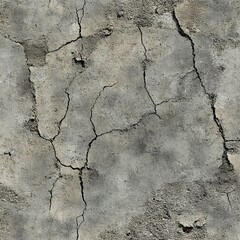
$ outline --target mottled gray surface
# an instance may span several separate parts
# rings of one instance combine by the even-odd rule
[[[0,123],[0,240],[204,240],[240,240],[240,189],[239,185],[240,167],[240,66],[240,2],[236,0],[110,0],[37,0],[1,0],[0,5]]]

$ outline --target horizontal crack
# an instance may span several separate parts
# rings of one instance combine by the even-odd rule
[[[227,139],[224,141],[229,142],[240,142],[240,139]]]

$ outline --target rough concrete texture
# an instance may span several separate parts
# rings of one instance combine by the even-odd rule
[[[240,2],[236,0],[142,0],[35,0],[0,0],[0,109],[1,113],[0,148],[0,240],[174,240],[240,240],[240,189],[239,185],[240,167],[240,84],[239,80],[240,70]]]

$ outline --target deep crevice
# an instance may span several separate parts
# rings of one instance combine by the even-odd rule
[[[215,101],[216,97],[214,94],[207,92],[206,88],[203,82],[197,67],[196,66],[196,59],[195,46],[192,38],[186,33],[185,33],[180,24],[179,20],[176,15],[175,10],[172,11],[172,16],[173,20],[175,23],[179,34],[190,42],[192,50],[193,62],[193,67],[197,75],[197,77],[204,92],[208,97],[209,99],[213,117],[213,119],[218,128],[218,129],[223,141],[223,149],[222,160],[222,164],[219,169],[228,170],[233,170],[233,166],[230,162],[228,156],[228,149],[226,143],[226,139],[223,128],[219,119],[216,114]]]

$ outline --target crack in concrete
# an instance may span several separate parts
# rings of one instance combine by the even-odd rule
[[[81,226],[85,220],[85,213],[87,209],[87,204],[84,194],[84,187],[82,175],[82,171],[80,172],[79,173],[79,177],[81,189],[82,200],[83,200],[85,206],[84,207],[82,214],[76,217],[77,231],[77,236],[76,240],[80,239],[79,238],[79,231]],[[79,223],[78,219],[80,219],[78,218],[82,217],[82,221]]]
[[[157,112],[152,112],[143,114],[137,122],[130,125],[125,128],[121,129],[113,129],[109,131],[99,134],[97,134],[96,130],[95,125],[92,119],[93,115],[93,111],[97,102],[97,101],[105,89],[108,88],[114,87],[117,83],[118,82],[114,83],[115,84],[104,86],[103,88],[99,93],[94,102],[91,108],[90,121],[91,122],[93,131],[95,135],[95,137],[89,142],[85,161],[84,166],[79,169],[78,169],[80,174],[79,175],[80,182],[82,191],[82,198],[85,204],[85,209],[84,207],[83,213],[76,218],[77,226],[77,240],[78,240],[79,236],[79,230],[81,226],[85,220],[85,215],[84,215],[87,209],[87,203],[84,196],[84,186],[83,181],[82,174],[85,169],[90,170],[91,170],[89,166],[88,167],[89,155],[90,151],[92,147],[92,145],[96,140],[105,135],[110,134],[114,132],[123,132],[121,133],[127,132],[138,126],[142,121],[145,117],[152,115],[156,115],[161,119],[156,113]],[[81,217],[82,219],[83,220],[79,223],[78,219]]]
[[[10,157],[12,156],[12,155],[10,151],[9,152],[5,152],[0,154],[0,156],[6,156],[6,155]]]
[[[85,203],[85,207],[82,215],[84,220],[84,213],[86,209],[86,203],[83,192],[83,187],[81,174],[81,169],[79,168],[75,168],[70,165],[63,164],[59,158],[58,159],[56,149],[53,142],[60,133],[61,131],[61,127],[62,123],[66,117],[69,109],[70,103],[70,95],[67,90],[68,90],[72,82],[70,82],[69,86],[65,91],[66,94],[68,99],[67,104],[66,110],[61,120],[59,121],[58,126],[58,131],[55,136],[51,139],[46,138],[41,135],[38,125],[39,120],[38,120],[36,108],[37,103],[36,98],[36,91],[34,86],[34,82],[31,81],[31,72],[30,67],[27,62],[28,62],[27,55],[24,46],[19,42],[12,40],[10,37],[6,38],[17,44],[20,44],[23,48],[25,55],[26,63],[28,71],[28,80],[30,84],[32,96],[33,104],[33,110],[34,117],[36,120],[37,126],[36,130],[39,137],[48,142],[50,142],[51,145],[54,153],[55,159],[57,160],[56,167],[59,173],[53,184],[51,189],[49,191],[50,195],[49,204],[49,213],[51,210],[52,206],[53,192],[57,182],[62,176],[61,173],[58,163],[63,167],[70,168],[73,170],[77,170],[79,172],[79,176],[81,189],[82,198],[84,203]],[[77,221],[77,240],[78,238],[78,230],[79,226]]]
[[[153,98],[150,93],[147,86],[146,72],[147,68],[147,62],[149,62],[149,60],[147,54],[147,49],[144,43],[143,36],[143,32],[140,26],[139,25],[137,26],[140,33],[140,37],[142,46],[144,50],[144,57],[145,57],[142,63],[143,73],[143,75],[144,87],[146,91],[148,96],[154,107],[154,112],[160,119],[160,117],[157,112],[157,105],[154,101]]]
[[[92,118],[93,118],[93,112],[96,104],[98,100],[101,96],[101,95],[106,88],[110,88],[115,86],[118,82],[113,83],[115,84],[104,86],[101,91],[100,91],[93,104],[90,111],[91,111],[90,117],[90,121],[92,126],[92,128],[94,132],[95,136],[97,136],[95,125]]]
[[[182,100],[186,100],[182,98],[170,98],[170,99],[162,101],[162,102],[156,104],[156,106],[159,106],[165,103],[172,102],[176,103],[177,102],[181,101]]]
[[[231,208],[232,208],[232,204],[229,196],[230,193],[226,193],[227,197],[230,207]]]
[[[69,109],[70,103],[70,95],[67,90],[67,88],[64,92],[66,93],[68,101],[67,99],[67,103],[66,110],[64,114],[64,115],[60,121],[58,123],[58,131],[55,136],[50,140],[54,141],[55,140],[58,135],[59,137],[59,135],[61,131],[61,127],[62,123],[66,117]]]
[[[78,240],[79,236],[79,230],[81,226],[85,220],[85,212],[87,208],[87,203],[85,199],[84,192],[84,185],[83,181],[82,174],[85,169],[88,169],[88,158],[90,150],[94,141],[98,140],[97,139],[100,135],[97,134],[95,125],[92,118],[93,118],[93,111],[97,102],[103,91],[107,88],[113,87],[118,82],[114,83],[115,84],[104,86],[103,88],[99,93],[94,102],[90,110],[90,120],[92,127],[92,129],[95,135],[95,137],[89,142],[86,154],[85,162],[83,166],[79,170],[79,178],[81,187],[81,191],[82,199],[85,205],[85,206],[81,215],[77,216],[76,220],[77,226],[77,236],[76,240]],[[79,223],[78,219],[81,217],[82,219],[83,220]]]
[[[82,8],[78,9],[76,8],[77,21],[79,26],[79,35],[82,39],[82,25],[81,25],[83,18],[85,14],[85,12],[86,0],[84,0],[84,2]],[[78,13],[79,11],[83,11],[82,12],[81,18],[80,19]]]
[[[60,178],[62,178],[61,172],[54,182],[52,187],[49,191],[50,195],[49,206],[49,213],[51,211],[52,203],[53,195],[53,191],[57,182]]]
[[[224,141],[229,142],[240,142],[240,139],[227,139]]]
[[[179,97],[174,97],[176,98],[171,98],[163,101],[159,103],[156,103],[156,106],[159,106],[165,103],[171,102],[175,102],[174,103],[186,100],[186,98],[182,97],[183,98]],[[195,72],[195,70],[193,69],[189,71],[185,74],[185,75],[180,78],[180,82],[182,82],[187,76],[193,72]]]
[[[42,136],[39,129],[38,124],[39,121],[37,115],[36,107],[37,103],[36,98],[36,92],[34,84],[35,83],[31,81],[31,72],[30,67],[28,64],[28,58],[24,47],[21,42],[16,41],[10,38],[11,37],[5,37],[8,39],[12,42],[18,44],[22,46],[25,56],[26,64],[28,71],[28,80],[30,84],[32,97],[33,105],[33,109],[32,109],[34,120],[35,118],[37,126],[36,130],[39,137],[48,142],[50,142],[53,149],[54,154],[55,158],[60,165],[65,167],[69,167],[71,166],[64,165],[57,156],[55,147],[53,143],[54,139],[60,134],[61,125],[67,114],[69,106],[70,101],[70,97],[66,89],[65,92],[67,94],[68,98],[67,109],[63,117],[60,121],[58,125],[59,130],[58,131],[56,135],[51,139],[48,139]],[[49,211],[51,210],[53,194],[53,191],[56,183],[61,176],[61,173],[58,164],[56,163],[55,165],[59,173],[59,175],[55,181],[54,182],[52,187],[49,191],[50,195],[49,206]]]
[[[82,8],[78,9],[76,7],[76,13],[77,23],[79,27],[79,35],[74,39],[68,41],[57,48],[48,52],[49,53],[57,52],[58,51],[64,47],[68,45],[77,41],[82,38],[82,22],[85,12],[86,0],[84,0],[84,2]],[[80,11],[81,11],[82,11],[82,15],[80,19],[78,13]]]
[[[193,67],[196,73],[199,80],[201,86],[205,95],[207,95],[208,99],[209,99],[213,117],[213,119],[218,128],[218,129],[223,141],[223,149],[222,160],[222,164],[219,168],[223,170],[233,170],[233,166],[230,162],[228,156],[228,149],[226,143],[226,139],[223,128],[219,119],[216,114],[216,110],[215,105],[216,97],[214,94],[207,92],[206,88],[203,82],[198,69],[196,66],[196,57],[195,46],[192,38],[186,33],[184,31],[180,24],[180,22],[176,15],[175,10],[172,11],[172,16],[173,20],[175,23],[179,34],[190,42],[192,50],[193,63]]]

